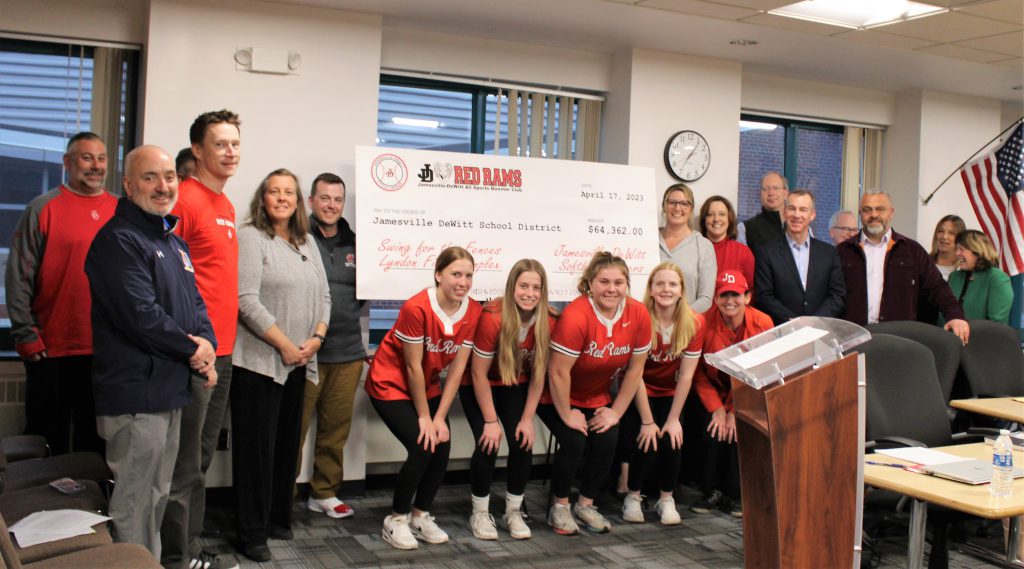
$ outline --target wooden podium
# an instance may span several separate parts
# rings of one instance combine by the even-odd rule
[[[858,400],[858,360],[855,354],[786,379],[784,383],[758,390],[733,377],[732,384],[737,430],[743,509],[743,537],[746,568],[812,569],[853,567],[859,542],[858,475],[861,469]]]

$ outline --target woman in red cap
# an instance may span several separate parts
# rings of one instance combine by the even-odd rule
[[[736,443],[736,424],[729,376],[710,366],[702,358],[694,375],[694,385],[704,409],[711,415],[706,427],[707,453],[701,485],[704,496],[690,508],[699,515],[720,508],[735,517],[742,517],[739,487],[739,467]],[[751,298],[750,288],[746,279],[740,271],[726,270],[719,274],[715,289],[714,306],[704,313],[705,326],[703,354],[715,353],[772,328],[774,324],[768,315],[750,306]]]

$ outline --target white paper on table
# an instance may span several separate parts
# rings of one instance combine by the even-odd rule
[[[732,359],[733,364],[743,369],[749,369],[774,359],[794,349],[812,342],[828,334],[828,331],[810,327],[806,327],[770,342],[755,349],[740,355]]]
[[[922,447],[908,447],[906,448],[884,449],[875,451],[875,454],[879,454],[899,459],[926,466],[970,460],[971,459],[944,452]]]
[[[91,526],[110,520],[111,518],[82,510],[65,509],[59,510],[35,512],[8,528],[14,535],[19,545],[23,548],[67,538],[95,533]]]

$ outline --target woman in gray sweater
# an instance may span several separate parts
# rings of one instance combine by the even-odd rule
[[[312,238],[297,178],[288,170],[280,169],[270,173],[259,186],[251,202],[249,219],[238,231],[239,253],[239,326],[233,353],[233,382],[231,400],[233,434],[233,482],[236,498],[236,522],[240,550],[251,560],[263,562],[271,559],[267,538],[290,539],[292,499],[305,381],[318,382],[315,353],[322,347],[330,316],[330,293],[320,254]]]

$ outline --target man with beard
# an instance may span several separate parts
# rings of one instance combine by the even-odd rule
[[[932,305],[944,315],[947,321],[943,328],[956,334],[965,345],[968,341],[970,331],[961,307],[925,249],[917,242],[892,230],[891,225],[894,209],[889,195],[879,190],[864,193],[860,203],[860,215],[863,229],[858,239],[851,239],[839,244],[838,249],[846,283],[847,297],[844,318],[860,325],[897,320],[916,320],[919,300]]]
[[[201,377],[205,390],[217,384],[214,331],[196,285],[194,268],[186,243],[174,233],[178,218],[170,214],[178,195],[178,182],[173,160],[162,148],[144,145],[126,155],[123,185],[126,195],[117,202],[115,215],[97,234],[86,256],[85,267],[93,300],[91,317],[94,349],[93,383],[98,433],[106,440],[106,458],[116,482],[108,505],[116,541],[142,544],[159,560],[161,553],[160,529],[178,449],[182,408],[191,401],[190,376]]]
[[[102,139],[92,132],[80,132],[70,138],[63,160],[68,182],[33,199],[26,207],[13,236],[6,272],[6,297],[15,347],[26,368],[26,433],[44,436],[53,454],[64,454],[71,450],[103,452],[103,441],[97,434],[90,375],[93,351],[89,287],[83,268],[87,251],[97,232],[114,214],[118,199],[104,189],[107,166],[107,150]]]
[[[362,340],[360,321],[361,302],[355,296],[356,273],[355,234],[342,216],[345,204],[346,190],[343,180],[333,173],[322,173],[313,181],[309,201],[311,212],[311,232],[319,248],[327,276],[331,298],[330,325],[317,356],[319,383],[306,385],[304,408],[301,421],[301,438],[304,442],[312,414],[316,409],[318,419],[315,435],[313,471],[310,480],[310,494],[307,504],[308,510],[323,513],[332,518],[344,518],[353,515],[353,509],[335,495],[343,481],[344,448],[350,432],[355,392],[361,376],[366,355]]]

